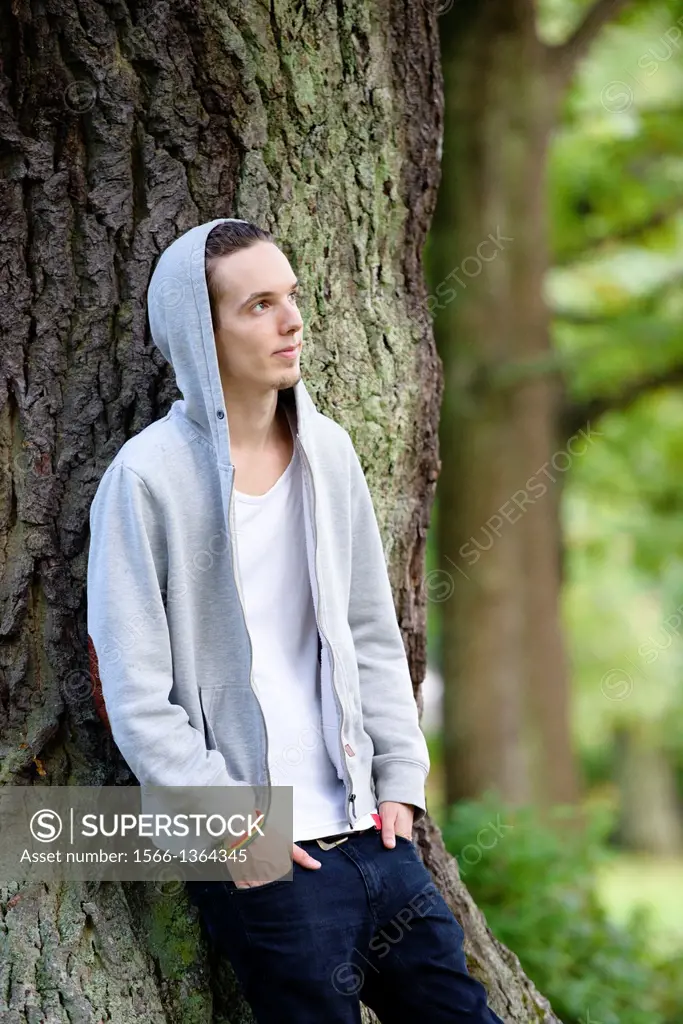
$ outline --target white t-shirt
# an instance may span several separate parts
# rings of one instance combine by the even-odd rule
[[[299,453],[295,446],[292,459],[282,475],[265,494],[254,496],[234,490],[236,546],[248,630],[252,641],[252,670],[255,689],[265,717],[268,737],[268,762],[273,785],[293,786],[294,842],[373,826],[372,814],[365,815],[351,827],[346,816],[346,793],[325,746],[322,730],[320,676],[317,628],[307,562],[303,502],[303,483]]]

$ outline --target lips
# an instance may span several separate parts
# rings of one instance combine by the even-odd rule
[[[291,357],[295,355],[299,351],[299,347],[300,346],[296,345],[289,348],[279,350],[273,354],[287,356]]]

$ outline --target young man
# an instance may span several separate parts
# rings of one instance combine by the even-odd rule
[[[295,274],[270,234],[245,221],[219,219],[187,231],[163,252],[149,286],[148,305],[153,340],[172,366],[182,395],[166,415],[124,443],[103,476],[92,505],[88,585],[88,628],[91,659],[114,739],[140,783],[157,786],[293,786],[293,877],[271,881],[187,882],[210,934],[231,961],[259,1024],[360,1022],[360,999],[390,1024],[421,1017],[431,1023],[501,1024],[487,1006],[484,988],[465,970],[462,929],[436,889],[411,840],[413,823],[425,814],[425,781],[429,765],[370,493],[348,432],[316,409],[300,376],[302,329]]]

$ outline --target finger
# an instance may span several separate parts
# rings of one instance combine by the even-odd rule
[[[292,859],[301,866],[310,869],[315,869],[321,867],[321,862],[315,859],[302,848],[296,844],[293,844],[292,851]]]
[[[382,833],[382,840],[386,848],[393,848],[395,845],[395,832],[393,823],[383,822]]]

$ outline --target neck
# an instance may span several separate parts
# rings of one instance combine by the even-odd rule
[[[246,389],[241,385],[226,386],[226,382],[222,382],[227,416],[231,450],[247,456],[257,457],[280,443],[284,432],[290,433],[284,410],[278,401],[279,389],[271,388],[265,391],[254,392]]]

